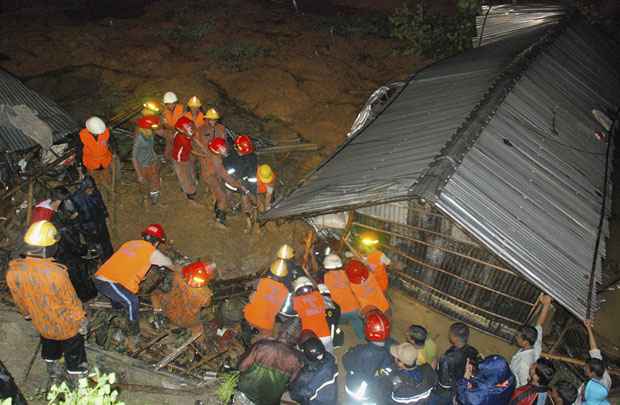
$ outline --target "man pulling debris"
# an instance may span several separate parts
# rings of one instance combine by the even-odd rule
[[[143,240],[132,240],[125,243],[100,268],[95,275],[95,284],[99,292],[107,297],[112,301],[113,307],[127,309],[129,316],[128,335],[133,338],[131,343],[135,346],[139,339],[140,330],[139,319],[139,304],[138,293],[141,283],[153,265],[161,268],[172,269],[172,261],[158,250],[159,245],[165,242],[165,234],[163,228],[160,224],[150,224],[142,233]]]
[[[206,264],[201,261],[197,261],[184,267],[181,272],[175,272],[172,279],[172,285],[170,291],[164,292],[158,290],[151,294],[151,299],[154,312],[154,325],[159,328],[164,325],[164,317],[177,326],[190,329],[193,336],[204,332],[203,324],[200,318],[200,313],[202,309],[210,304],[212,297],[212,292],[208,286],[209,282],[215,278],[215,263]]]
[[[192,155],[192,138],[196,132],[196,127],[192,121],[186,117],[181,117],[175,124],[176,131],[173,140],[172,158],[175,172],[179,181],[180,185],[188,200],[195,205],[200,205],[194,201],[196,195],[196,180],[194,166],[194,159]]]
[[[161,127],[154,132],[165,139],[164,157],[168,160],[172,158],[172,144],[176,130],[175,125],[179,119],[184,115],[184,106],[180,103],[176,94],[170,91],[165,93],[162,100],[165,107],[162,114],[162,118],[163,118]]]
[[[16,306],[23,315],[31,318],[33,325],[40,335],[41,341],[41,355],[46,364],[49,377],[49,386],[60,383],[64,373],[60,360],[64,354],[66,371],[70,380],[74,382],[87,375],[88,369],[83,335],[87,334],[87,319],[81,303],[70,281],[66,267],[55,262],[52,258],[55,252],[60,236],[53,224],[47,221],[39,221],[30,226],[24,238],[26,245],[25,258],[14,259],[9,264],[9,268],[6,274],[6,281]]]

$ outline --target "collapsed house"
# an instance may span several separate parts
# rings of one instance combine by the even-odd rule
[[[537,299],[543,290],[579,319],[584,319],[597,309],[597,289],[601,284],[611,196],[610,172],[614,130],[611,123],[620,105],[619,51],[615,45],[578,16],[564,16],[557,10],[519,10],[512,7],[487,17],[503,19],[504,23],[491,24],[478,40],[481,46],[429,66],[414,74],[407,82],[387,87],[362,125],[359,121],[342,145],[261,217],[266,220],[298,216],[314,221],[326,214],[347,212],[352,215],[353,229],[378,231],[382,239],[382,247],[394,262],[392,273],[394,283],[425,304],[496,335],[507,338],[535,313]]]

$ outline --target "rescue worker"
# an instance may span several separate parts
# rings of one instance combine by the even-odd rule
[[[437,382],[437,375],[434,369],[429,363],[417,364],[418,350],[410,343],[403,343],[399,345],[394,345],[390,348],[390,352],[394,358],[397,367],[397,371],[392,379],[392,388],[391,399],[393,404],[430,404],[432,391]]]
[[[87,321],[86,314],[69,278],[66,267],[55,262],[52,258],[55,252],[60,236],[53,224],[47,221],[40,221],[31,225],[25,235],[24,240],[26,246],[25,257],[11,260],[6,276],[6,281],[16,306],[23,315],[30,318],[34,327],[40,335],[41,343],[41,356],[46,363],[49,380],[49,386],[60,383],[65,374],[59,359],[64,356],[66,370],[70,381],[75,382],[80,378],[86,377],[88,368],[83,335],[87,334]]]
[[[91,176],[85,176],[79,185],[77,191],[70,197],[78,213],[78,220],[81,231],[85,238],[89,249],[95,252],[102,262],[108,259],[113,253],[113,249],[106,220],[109,216],[108,211],[102,196],[94,180]]]
[[[78,168],[82,176],[81,166],[87,169],[88,174],[97,179],[105,181],[107,184],[111,184],[111,169],[113,161],[113,155],[110,146],[112,141],[110,131],[101,118],[94,116],[88,119],[85,123],[85,127],[80,131],[79,136],[80,141],[78,144],[76,159],[78,163]]]
[[[391,395],[391,381],[390,376],[395,369],[395,365],[386,343],[390,336],[390,322],[383,312],[373,308],[364,315],[364,332],[368,342],[354,347],[348,350],[343,357],[342,361],[346,374],[345,389],[347,396],[346,404],[369,404],[382,405],[389,402]]]
[[[177,96],[174,92],[169,91],[164,94],[162,101],[164,102],[164,107],[162,115],[162,125],[156,132],[156,134],[164,138],[165,142],[164,157],[169,160],[172,158],[172,147],[174,136],[176,132],[176,128],[175,126],[177,122],[184,114],[184,107],[179,101]]]
[[[275,190],[276,179],[276,175],[270,165],[266,164],[262,164],[258,166],[256,175],[257,179],[257,207],[260,212],[264,212],[270,209]]]
[[[323,261],[323,268],[325,269],[324,282],[330,292],[332,299],[340,308],[340,319],[346,323],[350,323],[358,340],[364,340],[364,331],[363,322],[360,313],[361,308],[359,303],[351,288],[349,280],[346,273],[343,269],[343,264],[341,258],[335,254],[328,254]]]
[[[152,205],[156,205],[159,201],[160,197],[160,182],[159,163],[160,159],[155,152],[154,147],[154,131],[159,127],[160,121],[159,117],[151,115],[140,118],[137,122],[132,151],[132,160],[133,166],[140,184],[146,184],[149,191],[148,196]]]
[[[240,372],[237,388],[233,401],[233,405],[253,405],[279,405],[282,397],[290,382],[295,380],[303,365],[301,355],[294,347],[300,335],[299,319],[292,319],[281,327],[276,339],[269,337],[261,339],[254,343],[240,360],[238,368]]]
[[[391,260],[381,251],[378,248],[380,240],[378,234],[372,231],[367,231],[361,234],[360,239],[362,249],[366,254],[365,259],[366,263],[370,270],[374,275],[384,293],[387,292],[389,281],[387,270],[388,266],[391,264]]]
[[[294,261],[295,255],[294,249],[289,244],[285,244],[280,247],[276,253],[276,258],[284,260],[288,270],[286,275],[283,279],[283,283],[288,290],[287,297],[280,311],[278,316],[285,318],[297,317],[298,315],[294,309],[292,300],[294,292],[293,287],[293,281],[295,280],[304,274],[300,266]]]
[[[288,267],[286,262],[282,259],[278,259],[270,265],[270,272],[267,276],[260,279],[255,292],[250,297],[249,303],[244,308],[244,317],[251,326],[259,330],[259,337],[272,336],[276,317],[286,300],[288,294],[288,290],[283,281],[288,273]]]
[[[188,118],[193,122],[196,127],[197,131],[201,131],[203,126],[205,125],[205,115],[202,109],[202,103],[200,99],[196,96],[192,96],[187,103],[187,108],[184,116]]]
[[[203,130],[203,132],[207,139],[207,141],[217,137],[222,138],[226,138],[226,130],[223,124],[219,123],[219,120],[221,117],[218,111],[214,108],[209,108],[205,114],[206,124]]]
[[[380,309],[383,313],[387,313],[390,309],[390,305],[374,276],[362,262],[353,259],[348,261],[345,267],[345,271],[349,280],[352,291],[358,302],[361,309],[371,306]]]
[[[303,361],[304,365],[298,376],[289,386],[289,392],[292,399],[302,405],[332,405],[337,404],[338,388],[337,380],[338,374],[338,368],[334,356],[327,351],[319,338],[311,331],[304,330],[301,335],[299,342],[299,347],[304,355]]]
[[[308,277],[303,276],[296,279],[293,283],[293,288],[294,292],[293,299],[293,307],[299,316],[303,330],[310,330],[320,339],[328,352],[333,353],[332,334],[326,315],[327,308],[321,294]]]
[[[172,158],[176,175],[179,181],[180,185],[188,200],[195,205],[199,205],[195,200],[197,191],[196,188],[196,181],[193,156],[191,155],[192,151],[192,138],[196,132],[196,128],[193,122],[188,117],[182,117],[175,123],[176,132],[173,139]]]
[[[157,290],[150,295],[154,311],[154,322],[157,328],[164,325],[164,317],[176,326],[190,329],[194,336],[204,332],[203,325],[200,315],[201,310],[210,304],[212,297],[212,293],[207,284],[215,278],[215,264],[206,264],[201,261],[196,261],[184,267],[181,272],[174,272],[170,291],[164,292]]]
[[[163,227],[159,224],[150,224],[142,233],[142,240],[132,240],[124,243],[101,267],[95,274],[95,284],[99,292],[109,298],[115,307],[121,306],[128,311],[128,335],[133,338],[131,343],[136,344],[139,339],[140,328],[139,321],[139,304],[138,293],[140,285],[153,265],[161,268],[172,269],[172,261],[158,250],[159,245],[165,242],[165,235]]]
[[[53,188],[52,190],[50,198],[44,200],[36,204],[32,209],[30,225],[41,220],[52,221],[55,214],[64,200],[70,196],[65,193],[66,188],[62,186]]]

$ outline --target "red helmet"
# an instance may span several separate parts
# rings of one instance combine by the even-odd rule
[[[175,128],[180,131],[190,135],[192,135],[193,131],[193,121],[187,117],[183,116],[184,117],[179,118],[175,124]]]
[[[158,116],[149,115],[141,118],[137,121],[138,128],[139,127],[145,129],[153,129],[157,127],[160,123],[160,120]]]
[[[146,240],[150,242],[165,242],[165,233],[163,228],[161,224],[151,224],[145,228],[145,229],[142,233],[142,237]]]
[[[354,284],[360,284],[366,280],[369,276],[369,271],[366,265],[364,265],[360,260],[351,259],[345,266],[345,271],[350,282]]]
[[[237,151],[242,156],[250,154],[254,151],[254,147],[252,141],[250,137],[246,135],[239,135],[235,140],[234,144]]]
[[[364,318],[364,332],[367,340],[373,342],[381,342],[387,340],[390,336],[390,320],[386,317],[384,313],[377,309],[373,309],[366,314]]]
[[[212,153],[219,154],[226,153],[228,147],[225,139],[221,137],[215,137],[209,142],[208,146]]]
[[[205,286],[210,280],[214,278],[215,274],[215,268],[200,261],[196,261],[186,266],[182,269],[182,274],[189,286],[195,288],[199,288]]]

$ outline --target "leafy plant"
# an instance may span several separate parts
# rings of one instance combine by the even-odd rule
[[[224,375],[223,380],[217,391],[218,398],[224,403],[229,403],[233,396],[238,382],[239,376],[239,372],[232,372]]]
[[[254,58],[270,56],[272,53],[272,49],[262,47],[250,42],[239,42],[235,43],[232,43],[226,46],[210,48],[207,53],[211,59],[235,71],[241,71],[248,68],[252,65]]]
[[[11,405],[12,403],[12,399],[10,398],[6,399],[5,399],[0,402],[0,405]]]
[[[72,390],[64,381],[60,386],[54,385],[50,390],[47,397],[48,401],[48,405],[124,405],[124,403],[117,400],[118,392],[111,389],[111,385],[115,384],[116,378],[114,373],[108,374],[102,374],[96,369],[94,377],[96,384],[95,386],[90,386],[87,378],[80,379],[78,389]]]

